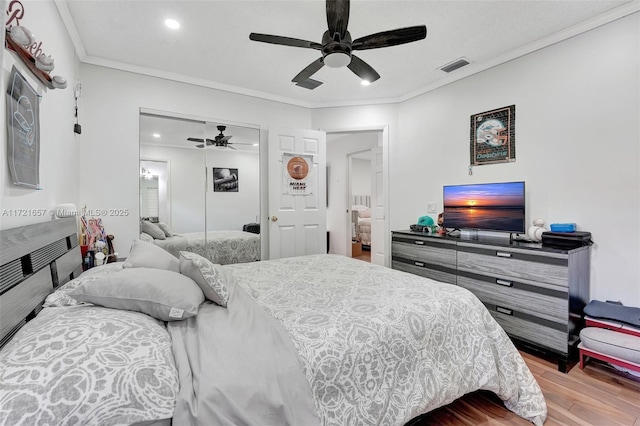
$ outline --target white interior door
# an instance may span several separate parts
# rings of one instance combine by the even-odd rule
[[[286,129],[270,128],[269,133],[268,162],[269,178],[269,258],[273,259],[305,255],[326,253],[326,132],[300,129]],[[309,161],[306,178],[297,181],[287,166],[290,158],[290,154],[297,154]],[[290,183],[295,184],[299,182],[306,185],[306,193],[291,194]]]
[[[371,150],[371,164],[372,176],[371,180],[372,184],[371,193],[371,263],[385,266],[385,211],[384,186],[383,147],[376,147]]]

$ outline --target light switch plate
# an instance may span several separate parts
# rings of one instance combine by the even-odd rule
[[[437,203],[435,202],[429,202],[428,205],[428,213],[436,213],[437,209]]]

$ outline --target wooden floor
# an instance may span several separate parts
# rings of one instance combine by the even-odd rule
[[[591,359],[583,371],[576,365],[572,367],[568,374],[558,372],[555,363],[521,351],[523,357],[541,387],[547,403],[548,414],[545,426],[567,425],[620,426],[618,425],[640,426],[640,379],[614,369],[606,364]],[[493,425],[533,425],[507,410],[499,399],[492,393],[482,391],[467,395],[449,405],[433,411],[411,426],[444,425],[462,425],[466,426]]]
[[[362,260],[367,262],[371,262],[371,254],[370,250],[363,250],[361,256],[353,257],[355,259]]]

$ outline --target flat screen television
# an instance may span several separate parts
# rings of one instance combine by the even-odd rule
[[[443,186],[444,220],[443,226],[446,228],[483,230],[500,232],[519,233],[525,233],[525,182],[514,182],[490,183]]]

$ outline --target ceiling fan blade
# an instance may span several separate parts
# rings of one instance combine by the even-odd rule
[[[217,142],[225,142],[229,140],[231,137],[232,139],[232,135],[228,135],[230,136],[224,136],[221,138],[217,139]]]
[[[410,27],[386,31],[362,37],[353,41],[352,46],[352,50],[362,50],[373,49],[392,46],[413,42],[426,38],[427,30],[425,25]]]
[[[236,150],[237,149],[233,147],[228,145],[227,143],[226,147],[230,149]]]
[[[324,66],[322,59],[323,58],[319,58],[310,64],[299,73],[291,80],[294,82],[301,82],[306,80],[314,74]]]
[[[189,141],[203,143],[204,141],[204,139],[200,138],[196,138],[190,137],[186,139]]]
[[[197,145],[197,148],[203,148],[206,146],[203,144],[199,145]]]
[[[321,50],[323,45],[313,42],[300,39],[287,37],[255,33],[251,33],[249,37],[251,40],[256,41],[273,44],[305,48],[309,48],[317,50]]]
[[[349,19],[350,1],[348,0],[326,0],[326,11],[329,34],[333,39],[335,33],[339,33],[341,39],[344,38],[346,33]]]
[[[372,67],[362,60],[356,56],[352,54],[350,64],[347,66],[350,70],[363,80],[365,80],[371,83],[375,81],[381,77]]]

